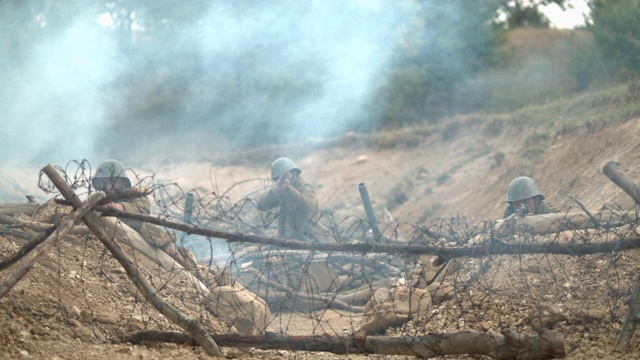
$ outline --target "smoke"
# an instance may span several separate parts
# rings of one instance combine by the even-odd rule
[[[61,5],[55,19],[48,8],[36,8],[29,2],[2,2],[1,47],[0,63],[6,70],[1,74],[0,102],[3,120],[1,135],[3,167],[28,167],[37,169],[47,163],[63,166],[74,160],[88,159],[94,165],[107,158],[117,158],[128,166],[172,160],[209,158],[217,152],[255,144],[280,143],[339,134],[355,123],[367,120],[363,107],[370,101],[373,85],[384,82],[384,69],[392,60],[407,31],[420,15],[422,4],[411,0],[399,1],[368,0],[346,1],[334,0],[284,1],[217,1],[210,4],[160,1],[135,4],[114,3],[102,9],[96,4]],[[104,27],[97,23],[107,11],[116,21],[114,26]],[[173,15],[192,6],[202,9],[178,20]]]
[[[156,131],[144,148],[138,147],[137,152],[166,159],[179,154],[199,155],[219,151],[222,143],[227,149],[259,144],[284,143],[312,137],[330,136],[342,131],[355,121],[362,121],[362,107],[369,99],[372,82],[378,81],[384,67],[390,61],[406,26],[417,13],[417,5],[412,1],[393,2],[372,0],[364,1],[326,1],[214,2],[197,20],[173,26],[160,50],[155,42],[142,39],[136,46],[140,52],[132,63],[151,71],[144,82],[151,91],[137,95],[148,98],[143,103],[158,105],[135,113],[153,120],[158,129],[146,127],[147,131]],[[129,121],[130,109],[114,117],[119,127]],[[135,130],[136,140],[120,129],[117,138],[127,138],[130,145],[139,140],[139,132]],[[177,134],[167,142],[165,133]],[[168,143],[175,142],[177,146],[166,148]],[[159,101],[158,94],[164,94],[164,101]]]
[[[3,120],[1,138],[4,164],[25,165],[53,163],[64,164],[70,160],[91,157],[95,154],[94,144],[105,126],[103,98],[103,87],[111,82],[118,71],[114,43],[107,32],[96,26],[91,18],[74,18],[72,24],[64,29],[27,44],[29,48],[21,54],[21,59],[3,59],[2,63],[10,65],[3,75],[0,102]],[[17,53],[4,52],[6,57]],[[12,35],[5,33],[3,37]]]

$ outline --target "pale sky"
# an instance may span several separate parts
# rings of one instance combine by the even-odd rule
[[[555,27],[559,29],[566,29],[573,28],[577,26],[582,26],[585,24],[584,15],[590,12],[585,0],[570,0],[568,3],[567,10],[563,12],[560,7],[555,4],[548,5],[542,8],[543,13],[545,13]]]

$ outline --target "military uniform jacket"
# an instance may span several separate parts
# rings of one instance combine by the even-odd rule
[[[297,183],[288,185],[288,190],[277,196],[270,190],[261,197],[258,202],[258,210],[263,211],[271,209],[279,205],[278,224],[278,236],[288,238],[309,239],[309,237],[314,238],[313,231],[318,225],[313,219],[318,212],[318,206],[316,193],[314,187],[305,181],[302,177],[298,177]]]
[[[140,221],[128,219],[121,219],[121,221],[140,233],[145,240],[150,243],[160,247],[172,243],[176,241],[175,235],[171,234],[152,224]],[[115,202],[124,205],[124,211],[144,215],[150,215],[150,200],[146,197],[141,197],[137,198],[133,198],[123,199]]]
[[[548,214],[553,213],[558,213],[561,211],[551,204],[546,203],[544,202],[546,201],[542,200],[537,204],[536,209],[534,215]],[[508,205],[508,206],[505,210],[502,218],[506,218],[515,213],[515,210],[512,205]]]

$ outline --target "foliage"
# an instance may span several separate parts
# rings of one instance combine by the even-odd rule
[[[441,117],[455,114],[455,95],[458,88],[464,84],[467,78],[491,67],[499,62],[500,55],[497,50],[504,40],[504,29],[493,20],[497,10],[497,4],[493,2],[472,3],[464,1],[439,2],[435,1],[425,1],[419,21],[410,32],[404,48],[399,49],[394,64],[387,70],[384,83],[378,84],[369,110],[379,127],[394,127],[424,121],[434,122]]]
[[[103,116],[111,132],[105,139],[122,136],[124,140],[142,141],[140,133],[190,132],[197,135],[210,134],[224,136],[237,142],[237,146],[275,144],[312,136],[324,126],[321,137],[353,130],[363,131],[437,124],[444,118],[458,114],[512,111],[559,98],[573,91],[582,91],[614,74],[621,79],[635,76],[640,69],[640,6],[637,0],[597,0],[591,2],[592,20],[588,27],[596,47],[585,41],[571,62],[571,72],[560,77],[547,63],[527,64],[504,47],[507,31],[520,26],[548,26],[539,6],[555,3],[564,8],[566,0],[494,0],[478,2],[425,0],[397,6],[405,15],[388,22],[386,29],[403,33],[400,39],[389,40],[391,50],[356,59],[355,64],[338,62],[355,53],[367,53],[367,45],[359,51],[356,31],[371,32],[373,28],[357,28],[381,19],[379,8],[358,8],[357,2],[339,5],[343,11],[356,17],[346,17],[343,23],[321,24],[311,38],[296,35],[305,28],[319,24],[297,21],[327,8],[308,8],[325,2],[302,3],[283,1],[266,6],[260,1],[181,2],[169,0],[98,0],[87,2],[64,2],[49,0],[2,0],[0,6],[0,65],[35,74],[39,70],[23,65],[43,43],[69,32],[77,18],[90,19],[97,29],[97,16],[109,14],[113,25],[99,30],[118,39],[117,64],[105,71],[117,75],[97,82],[96,97],[108,99]],[[325,57],[319,44],[350,37],[355,40],[335,49],[336,57]],[[359,80],[357,72],[373,63],[377,66],[358,89],[351,80]],[[637,111],[628,105],[619,109],[621,119]],[[346,25],[346,33],[335,32],[332,27]],[[51,117],[65,111],[51,108]],[[564,87],[551,82],[560,78]],[[74,65],[55,63],[49,67]],[[44,93],[53,90],[37,86]],[[10,85],[0,95],[5,98]]]
[[[519,1],[503,1],[502,9],[507,15],[506,24],[509,29],[520,27],[541,27],[546,28],[551,24],[544,14],[540,11],[539,7],[542,3],[535,3]]]
[[[636,75],[640,70],[640,2],[636,0],[596,0],[590,2],[591,14],[591,23],[586,27],[593,35],[596,54],[591,56],[598,60],[592,63],[598,66],[600,71],[610,71],[618,76],[625,77]],[[600,63],[606,58],[606,64]]]

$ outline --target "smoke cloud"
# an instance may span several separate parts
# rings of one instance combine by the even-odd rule
[[[363,121],[362,106],[371,100],[372,84],[381,82],[382,70],[388,65],[407,30],[420,14],[421,4],[413,1],[360,0],[356,1],[316,0],[312,1],[235,2],[231,1],[213,2],[200,13],[180,22],[170,18],[175,8],[192,6],[162,1],[153,9],[135,8],[124,18],[117,2],[102,10],[94,6],[72,11],[53,27],[28,5],[4,5],[5,18],[22,19],[31,23],[1,28],[3,37],[11,37],[14,31],[36,26],[41,28],[34,39],[21,42],[22,52],[4,52],[2,63],[10,65],[10,71],[4,72],[0,101],[5,117],[2,135],[5,163],[20,164],[66,163],[71,160],[88,159],[93,163],[114,156],[122,160],[183,158],[185,154],[200,155],[220,150],[211,143],[233,148],[259,143],[285,143],[313,136],[321,137],[338,133],[355,121]],[[114,26],[101,26],[98,22],[109,10],[117,21]],[[129,27],[123,32],[122,21]],[[162,10],[168,20],[162,20]]]

